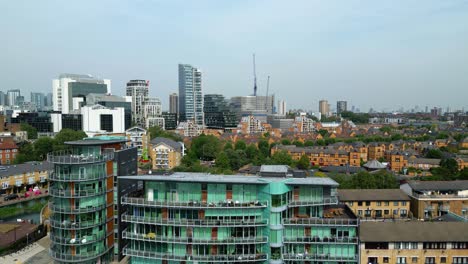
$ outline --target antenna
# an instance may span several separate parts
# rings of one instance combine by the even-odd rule
[[[257,81],[256,72],[255,57],[255,52],[253,55],[253,66],[254,82],[254,96],[258,95],[257,94]]]
[[[270,76],[268,76],[267,81],[266,97],[265,100],[265,109],[268,113],[268,96],[269,90]]]

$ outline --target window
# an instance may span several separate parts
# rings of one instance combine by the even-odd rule
[[[397,259],[397,263],[402,264],[406,263],[406,257],[398,257]]]
[[[110,114],[101,114],[100,117],[100,129],[109,132],[113,132],[113,116]]]
[[[362,216],[363,212],[363,210],[358,210],[358,215],[361,216]]]
[[[363,205],[362,201],[358,201],[358,206],[362,206]]]
[[[416,257],[412,257],[412,263],[417,263],[418,262],[418,258]]]
[[[389,210],[384,210],[384,215],[388,215],[389,214]]]
[[[424,242],[423,245],[423,249],[446,249],[446,243],[444,242]]]
[[[406,201],[402,201],[401,204],[402,206],[406,206],[407,202]]]
[[[389,257],[383,257],[383,263],[389,263]]]
[[[399,204],[398,200],[397,202],[396,200],[394,203],[394,206],[398,206]]]
[[[389,206],[389,202],[387,201],[385,202],[384,203],[385,206]]]
[[[446,263],[446,257],[441,257],[440,259],[440,263]]]
[[[366,206],[370,206],[371,204],[371,202],[370,201],[366,201]]]
[[[418,247],[418,243],[416,242],[395,242],[394,244],[394,248],[397,249],[417,249]]]
[[[355,202],[350,202],[348,203],[350,207],[352,207],[354,203]]]
[[[377,206],[381,206],[381,201],[378,201],[376,202]]]
[[[468,243],[466,242],[452,242],[452,249],[468,249],[467,244],[468,246]]]
[[[407,210],[405,209],[401,209],[400,212],[400,216],[402,217],[406,217],[407,215]]]
[[[452,263],[455,264],[464,264],[468,263],[468,257],[453,257],[452,259]]]
[[[435,257],[426,257],[425,260],[425,264],[435,264]]]

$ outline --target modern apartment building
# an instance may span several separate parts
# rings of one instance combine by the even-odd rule
[[[228,104],[223,95],[217,94],[206,94],[204,97],[204,111],[205,125],[207,128],[222,129],[234,129],[237,125],[237,121],[235,113],[231,112],[229,108]]]
[[[147,98],[144,105],[144,117],[146,128],[149,128],[156,125],[164,129],[164,119],[162,116],[162,104],[159,98]]]
[[[300,178],[286,166],[262,166],[259,176],[231,175],[215,175],[200,173],[175,173],[171,175],[145,175],[134,177],[119,177],[119,181],[142,181],[144,190],[121,196],[120,201],[127,209],[122,216],[122,221],[128,225],[122,232],[127,244],[123,251],[125,255],[131,257],[130,263],[316,263],[320,262],[335,263],[358,263],[357,220],[351,211],[337,204],[336,189],[337,183],[330,179],[314,177]]]
[[[179,110],[178,103],[178,95],[177,93],[173,93],[169,95],[169,113],[178,114]]]
[[[187,64],[178,64],[179,86],[179,116],[182,121],[192,120],[199,125],[204,125],[203,101],[202,82],[202,71],[197,68]]]
[[[127,175],[136,175],[136,148],[126,148],[126,139],[114,137],[100,137],[76,141],[64,142],[72,148],[68,150],[48,154],[48,161],[53,164],[53,171],[50,176],[50,186],[49,191],[50,197],[49,208],[52,213],[50,220],[51,231],[50,236],[51,243],[50,248],[50,254],[56,263],[108,263],[113,259],[114,247],[118,245],[118,233],[114,234],[114,220],[118,225],[119,219],[113,217],[119,208],[114,208],[116,188],[116,176],[120,173]]]
[[[173,140],[166,138],[160,137],[156,137],[150,141],[150,146],[149,155],[152,161],[152,170],[170,170],[180,165],[184,154],[184,147],[183,142],[177,142]]]
[[[27,190],[36,186],[43,188],[48,188],[48,180],[50,171],[52,167],[49,162],[43,162],[33,161],[22,164],[3,166],[0,167],[0,186],[1,188],[0,193],[9,194]]]
[[[19,104],[19,97],[21,97],[21,93],[19,89],[12,89],[7,91],[7,104],[10,106],[18,106]]]
[[[45,96],[43,93],[31,92],[30,95],[30,101],[38,110],[42,110],[44,108],[45,104]]]
[[[141,126],[145,126],[144,113],[145,109],[143,108],[145,103],[148,98],[149,90],[149,81],[143,80],[131,80],[127,83],[126,90],[126,96],[130,96],[132,99],[132,117],[134,124]]]
[[[429,220],[446,214],[449,212],[462,216],[468,219],[468,180],[459,180],[455,181],[411,181],[399,187],[406,192],[411,197],[411,211],[416,219],[424,219]]]
[[[440,222],[398,221],[396,222],[361,222],[359,231],[360,247],[360,263],[379,264],[377,263],[408,264],[463,264],[468,263],[468,222]]]
[[[322,116],[329,116],[330,112],[330,106],[327,100],[320,100],[319,103],[319,112],[320,112]]]
[[[238,96],[230,98],[230,105],[231,109],[236,112],[238,120],[243,116],[254,115],[258,120],[259,118],[262,122],[266,122],[267,115],[273,114],[274,110],[274,95],[270,95],[268,96]]]
[[[106,94],[111,92],[111,81],[107,79],[102,79],[96,78],[90,75],[70,74],[61,74],[58,79],[54,79],[52,84],[53,86],[53,110],[66,114],[78,109],[81,102],[84,102],[86,96],[91,93],[95,93]]]
[[[144,151],[148,152],[150,135],[147,130],[137,126],[135,126],[125,131],[126,136],[129,141],[127,144],[134,147],[137,147],[138,151],[138,157],[141,157]]]
[[[341,114],[343,112],[347,111],[347,101],[337,101],[337,114]]]
[[[409,217],[410,199],[408,195],[400,189],[340,189],[338,192],[340,202],[346,204],[360,219],[405,219]]]

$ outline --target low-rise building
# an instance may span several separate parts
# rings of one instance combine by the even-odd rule
[[[388,151],[384,154],[386,159],[389,163],[389,169],[395,172],[399,172],[403,170],[404,168],[408,168],[408,157],[403,153],[399,151]]]
[[[370,143],[368,146],[368,160],[378,160],[384,157],[385,147],[382,145],[378,143]]]
[[[12,136],[7,136],[9,137],[0,137],[0,164],[9,164],[13,163],[14,159],[15,159],[19,149],[15,142],[14,141]]]
[[[126,144],[135,147],[137,147],[138,151],[138,157],[142,156],[143,151],[148,151],[149,136],[149,132],[147,130],[137,126],[125,130],[125,134],[129,142]]]
[[[360,263],[379,264],[377,263],[404,264],[408,263],[415,264],[445,264],[443,263],[459,264],[468,263],[468,226],[468,222],[441,222],[398,221],[396,222],[361,222],[359,230],[360,242]]]
[[[169,170],[180,165],[184,152],[184,146],[182,142],[177,142],[173,140],[166,138],[161,137],[157,137],[150,141],[150,151],[149,151],[152,162],[152,170]]]
[[[46,161],[42,162],[35,161],[16,165],[0,166],[0,180],[1,192],[6,194],[15,193],[28,190],[30,186],[33,187],[37,186],[43,188],[48,188],[48,180],[49,174],[52,169],[52,165]]]
[[[408,167],[412,167],[418,169],[425,170],[429,170],[432,168],[440,167],[439,166],[441,160],[440,159],[420,158],[410,157],[408,160]]]
[[[411,197],[411,205],[410,209],[414,217],[420,219],[432,219],[441,216],[450,212],[468,218],[468,180],[458,180],[456,181],[411,181],[406,184],[403,184],[400,188],[406,192]]]
[[[410,198],[406,193],[399,189],[339,189],[338,194],[340,202],[346,204],[356,215],[362,219],[384,219],[389,218],[394,219],[405,218],[409,218]]]

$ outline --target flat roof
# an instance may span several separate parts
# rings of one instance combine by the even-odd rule
[[[338,192],[339,200],[342,201],[409,201],[410,199],[408,195],[400,189],[339,189]]]
[[[409,181],[408,183],[411,188],[416,191],[441,191],[462,190],[468,190],[468,180],[456,180],[454,181]]]
[[[66,145],[85,146],[90,146],[103,145],[120,143],[124,143],[130,140],[126,139],[123,138],[121,139],[115,138],[111,138],[113,139],[86,139],[74,141],[69,141],[65,142]]]
[[[395,222],[367,222],[363,221],[360,225],[360,240],[363,242],[468,242],[468,223],[464,222],[432,222],[410,221],[405,222],[401,221]]]
[[[323,177],[310,177],[304,178],[282,177],[266,177],[247,175],[220,175],[205,173],[176,172],[170,175],[147,175],[125,176],[118,176],[119,179],[139,180],[148,181],[166,181],[189,182],[203,182],[226,183],[262,184],[267,184],[275,182],[283,182],[289,185],[315,185],[338,186],[338,183],[329,178]]]

